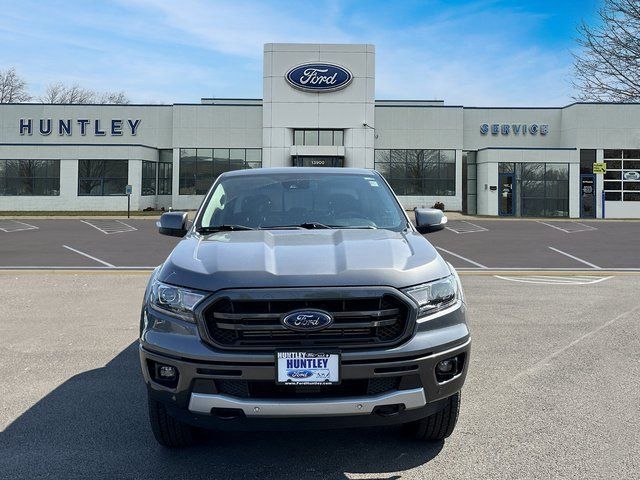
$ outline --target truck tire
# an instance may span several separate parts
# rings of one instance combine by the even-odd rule
[[[457,393],[447,398],[444,407],[439,411],[425,418],[406,424],[406,432],[412,437],[418,440],[427,441],[434,441],[443,440],[451,435],[454,430],[458,417],[461,398],[460,392]]]
[[[148,398],[148,405],[149,419],[154,436],[158,443],[166,447],[174,448],[190,446],[197,442],[196,433],[197,433],[195,428],[170,416],[165,407],[161,402]]]

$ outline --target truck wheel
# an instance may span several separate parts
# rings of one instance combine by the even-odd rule
[[[193,445],[196,441],[196,429],[193,427],[170,416],[165,407],[161,402],[148,398],[148,408],[150,423],[155,439],[162,445],[166,447],[183,447]]]
[[[433,441],[442,440],[450,436],[454,430],[458,418],[461,394],[459,392],[447,398],[444,407],[439,411],[425,418],[409,423],[405,425],[407,433],[412,437],[419,440],[428,441]]]

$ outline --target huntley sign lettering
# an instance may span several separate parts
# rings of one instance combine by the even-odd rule
[[[60,119],[54,120],[50,118],[34,120],[30,118],[21,118],[19,121],[19,131],[20,135],[29,135],[38,134],[44,136],[55,134],[59,136],[72,136],[75,132],[83,136],[89,135],[100,136],[121,136],[126,133],[136,137],[142,119],[112,119],[104,122],[99,119],[90,120],[88,119]]]

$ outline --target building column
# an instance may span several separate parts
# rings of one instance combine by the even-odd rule
[[[596,180],[595,179],[596,188],[596,218],[602,218],[602,194],[604,186],[603,181],[603,174],[595,174]],[[603,149],[597,149],[596,152],[596,162],[599,163],[604,162],[604,153]],[[606,217],[606,211],[605,214]]]
[[[175,208],[178,203],[179,189],[179,176],[180,148],[173,148],[173,156],[172,179],[172,192],[171,207]]]
[[[455,150],[455,163],[456,167],[455,172],[455,193],[456,201],[459,206],[459,211],[462,212],[463,198],[463,192],[467,189],[463,187],[463,175],[462,154],[462,150]]]
[[[581,193],[580,176],[580,164],[578,160],[578,163],[569,163],[569,169],[568,202],[569,218],[580,218],[580,197]],[[579,149],[573,154],[579,156]]]

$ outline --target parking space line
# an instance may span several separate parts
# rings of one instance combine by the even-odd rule
[[[556,252],[566,256],[586,265],[587,265],[595,269],[602,269],[602,268],[594,264],[575,256],[568,253],[560,250],[556,248],[549,246],[548,248]]]
[[[15,220],[0,220],[0,230],[5,231],[3,232],[9,233],[21,231],[25,231],[39,229],[39,227],[29,224]],[[22,228],[19,227],[17,228],[12,225],[22,225]]]
[[[150,266],[116,266],[112,267],[100,266],[58,266],[53,265],[49,266],[0,266],[0,273],[4,272],[21,271],[30,272],[45,271],[57,271],[74,273],[86,271],[107,272],[111,273],[120,271],[121,272],[147,272],[152,271],[158,267]]]
[[[61,245],[65,248],[78,254],[86,257],[104,265],[111,268],[115,268],[115,265],[109,263],[86,253],[73,248],[66,245]]]
[[[579,222],[573,222],[573,224],[582,226],[583,228],[584,226],[584,230],[577,230],[574,232],[585,231],[590,231],[597,230],[597,227],[592,227],[594,226],[589,225]]]
[[[491,267],[487,268],[467,267],[456,267],[457,272],[466,272],[470,274],[487,274],[509,272],[518,272],[524,274],[543,272],[558,272],[573,275],[574,272],[585,273],[594,271],[594,268],[580,267],[533,267],[521,266],[519,267]],[[606,267],[598,269],[598,273],[602,273],[611,274],[608,272],[613,272],[633,275],[640,274],[640,267],[636,268],[616,267]]]
[[[472,260],[450,251],[438,246],[435,247],[435,248],[444,252],[450,255],[460,259],[478,267],[482,269],[487,269],[488,267]]]
[[[577,276],[573,277],[547,276],[542,275],[524,276],[509,276],[493,275],[497,278],[507,281],[534,284],[572,285],[590,285],[599,283],[612,278],[612,276],[600,277]]]
[[[80,221],[96,229],[105,234],[123,233],[133,231],[137,231],[136,228],[126,223],[119,220],[95,220],[91,221],[81,220]]]
[[[445,228],[457,234],[474,233],[488,231],[488,229],[470,222],[462,220],[456,222],[452,228],[451,223],[454,223],[449,221],[449,225]],[[465,229],[463,225],[462,228],[456,228],[462,223],[470,225],[473,229]]]
[[[528,368],[520,372],[511,378],[507,383],[513,383],[524,376],[535,372],[571,348],[625,317],[640,310],[640,305],[630,310],[622,313],[604,323],[567,344]]]
[[[536,222],[544,225],[569,234],[587,231],[593,231],[598,229],[596,227],[590,226],[580,222],[571,222],[572,225],[578,225],[582,227],[582,229],[568,230],[553,224],[537,220],[539,221]]]

